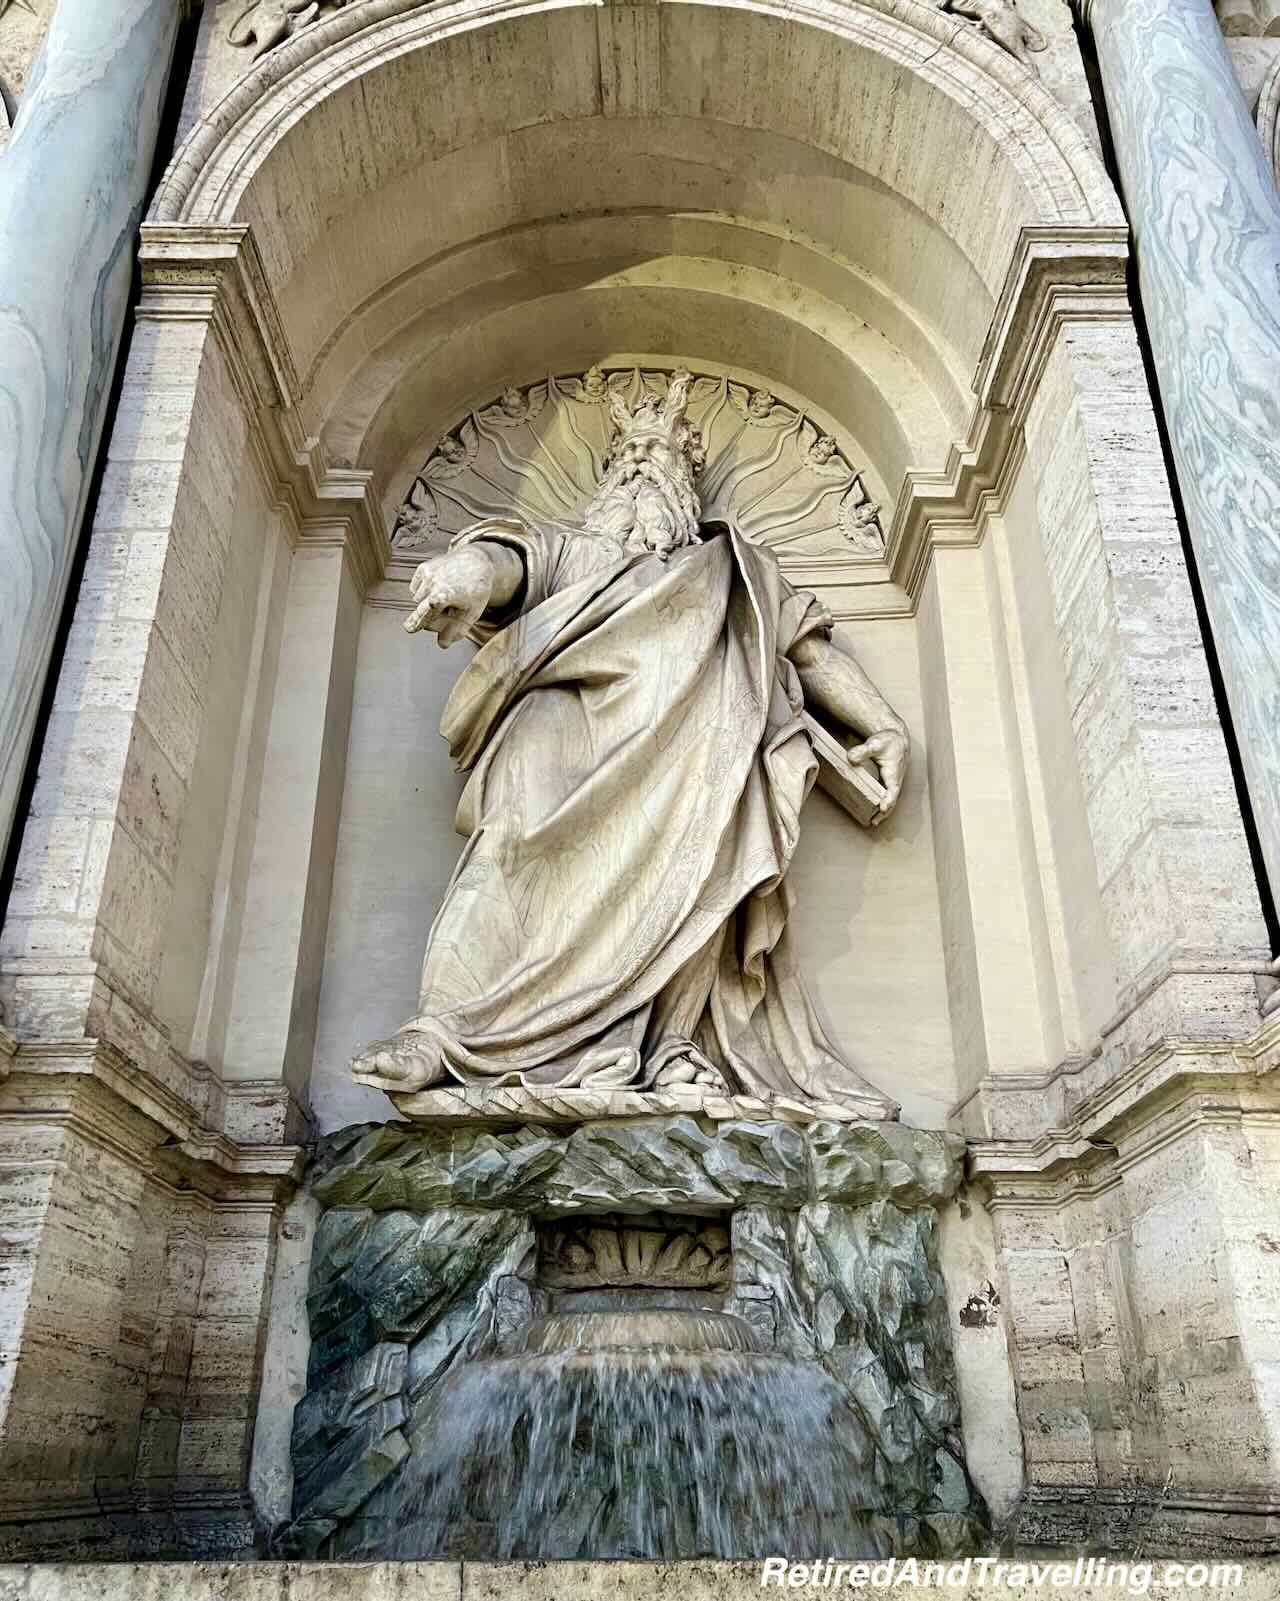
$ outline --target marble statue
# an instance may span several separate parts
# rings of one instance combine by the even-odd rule
[[[577,522],[537,526],[515,518],[489,518],[464,531],[414,573],[408,632],[434,631],[442,648],[468,637],[481,647],[454,685],[440,728],[459,768],[471,774],[456,814],[467,843],[428,938],[418,1015],[355,1059],[355,1078],[405,1100],[434,1085],[513,1086],[532,1092],[685,1090],[828,1109],[823,1115],[894,1115],[896,1109],[843,1060],[812,1011],[787,933],[791,902],[785,876],[797,843],[800,809],[818,768],[804,709],[861,737],[847,759],[876,764],[884,793],[872,824],[890,814],[901,791],[909,750],[907,728],[852,657],[832,641],[832,620],[818,601],[788,584],[772,551],[746,541],[732,524],[700,521],[701,437],[685,415],[691,376],[682,372],[632,406],[617,392],[610,397],[614,435],[603,478]]]

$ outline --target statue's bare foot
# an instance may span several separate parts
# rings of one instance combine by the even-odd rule
[[[726,1095],[730,1093],[729,1087],[722,1074],[699,1052],[692,1051],[674,1057],[658,1070],[651,1087],[656,1090],[686,1085],[706,1089],[714,1093]]]
[[[430,1035],[409,1031],[386,1040],[372,1042],[352,1061],[352,1072],[357,1081],[395,1093],[412,1093],[426,1088],[444,1077],[439,1045]]]

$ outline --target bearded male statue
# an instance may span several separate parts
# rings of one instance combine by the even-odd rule
[[[433,630],[443,648],[467,636],[481,646],[452,689],[440,725],[458,768],[470,773],[455,820],[467,843],[428,938],[418,1014],[392,1039],[369,1046],[352,1066],[356,1078],[397,1098],[449,1082],[543,1090],[689,1090],[744,1097],[833,1117],[896,1116],[896,1107],[845,1063],[815,1016],[790,946],[787,871],[797,845],[800,811],[818,768],[802,715],[806,703],[862,738],[848,759],[876,763],[884,790],[877,822],[897,803],[908,758],[907,729],[852,657],[833,643],[831,619],[814,597],[790,587],[772,551],[747,543],[731,525],[700,523],[701,438],[684,416],[691,376],[683,372],[632,410],[612,396],[613,443],[604,478],[577,525],[531,527],[515,519],[479,522],[415,571],[407,631]]]

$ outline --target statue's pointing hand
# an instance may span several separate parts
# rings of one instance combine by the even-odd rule
[[[875,763],[881,783],[887,793],[869,826],[878,826],[895,808],[901,793],[909,755],[909,741],[904,733],[896,729],[890,729],[870,735],[863,743],[849,749],[848,756],[850,762],[856,764],[871,760]]]
[[[483,551],[465,547],[425,561],[416,570],[410,582],[410,593],[417,606],[403,625],[410,634],[426,629],[436,633],[439,646],[445,648],[465,637],[490,605],[494,581],[494,566]]]

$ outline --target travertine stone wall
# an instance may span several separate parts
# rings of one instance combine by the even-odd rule
[[[25,1556],[126,1555],[186,1547],[195,1552],[241,1553],[252,1547],[254,1524],[245,1488],[262,1364],[269,1283],[279,1211],[292,1186],[298,1153],[277,1147],[235,1155],[228,1145],[208,1159],[129,1098],[122,1062],[47,1056],[25,1063],[22,1056],[0,1091],[0,1351],[0,1552]]]
[[[246,424],[221,351],[206,322],[159,316],[151,308],[140,315],[95,521],[92,544],[55,703],[0,953],[5,1013],[15,1031],[46,1037],[97,1035],[133,1049],[195,1100],[150,1022],[183,819],[195,762],[229,534],[224,505],[240,470]]]
[[[1258,975],[1266,969],[1267,943],[1133,329],[1118,321],[1074,324],[1059,337],[1027,417],[1025,472],[1035,486],[1036,510],[1105,934],[1108,970],[1085,973],[1079,1049],[1093,1061],[1058,1104],[1061,1116],[1076,1096],[1129,1065],[1160,1037],[1246,1038],[1258,1025]],[[1043,1126],[1047,1108],[1039,1092],[1026,1105],[1035,1126]],[[992,1127],[993,1133],[1031,1132],[1007,1103],[1013,1122]]]
[[[245,335],[248,281],[219,275],[236,264],[235,243],[178,284],[155,272],[139,316],[79,598],[0,952],[11,1071],[0,1086],[0,1172],[6,1192],[6,1332],[0,1417],[0,1549],[27,1554],[170,1549],[245,1552],[254,1538],[247,1483],[279,1211],[293,1184],[305,1118],[279,1072],[225,1074],[195,1054],[211,1036],[225,984],[208,958],[237,933],[275,670],[272,640],[282,632],[280,529],[246,440],[271,368]]]
[[[1020,1175],[992,1170],[988,1175],[1029,1479],[1015,1521],[1019,1536],[1030,1543],[1079,1541],[1119,1549],[1140,1535],[1153,1548],[1272,1550],[1280,1533],[1280,1435],[1275,1348],[1275,1308],[1280,1302],[1280,1269],[1268,1223],[1280,1201],[1280,1119],[1273,1095],[1246,1080],[1224,1079],[1210,1090],[1206,1082],[1113,1129],[1075,1165]]]

